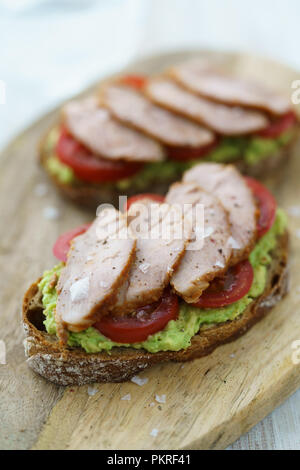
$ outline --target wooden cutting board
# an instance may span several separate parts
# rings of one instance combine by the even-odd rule
[[[29,284],[55,263],[51,252],[52,244],[60,233],[91,219],[92,215],[77,208],[60,198],[37,164],[37,146],[41,137],[57,118],[58,109],[38,120],[8,145],[1,155],[0,192],[1,233],[0,250],[0,282],[1,296],[0,339],[6,343],[8,364],[0,366],[0,449],[220,449],[226,447],[274,409],[300,386],[300,365],[292,364],[293,342],[300,339],[300,314],[299,310],[300,290],[300,219],[296,209],[290,220],[292,246],[291,267],[291,293],[272,313],[238,341],[219,348],[210,356],[185,364],[163,364],[143,373],[142,377],[148,377],[148,383],[141,387],[133,383],[97,385],[97,393],[92,396],[86,387],[60,388],[49,383],[29,370],[25,362],[22,343],[23,335],[20,322],[21,299]],[[297,72],[272,62],[249,56],[222,53],[218,55],[231,69],[263,80],[290,93],[292,80],[297,79]],[[300,208],[300,157],[298,148],[291,163],[287,166],[282,183],[275,192],[280,205],[289,210],[293,206]],[[126,70],[138,73],[158,73],[167,65],[193,55],[217,55],[203,51],[162,55],[137,61]],[[52,220],[45,218],[50,207],[59,210],[59,218]],[[39,195],[40,183],[47,184],[47,195]],[[155,399],[156,395],[166,395],[166,403],[159,404]],[[131,400],[127,401],[120,398],[131,393]],[[158,436],[150,436],[153,429],[158,429]]]

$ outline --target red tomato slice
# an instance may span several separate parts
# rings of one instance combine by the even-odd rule
[[[262,237],[272,226],[274,222],[276,217],[276,213],[277,203],[274,197],[266,187],[255,179],[249,177],[245,177],[247,184],[252,191],[258,205],[260,213],[257,223],[257,235],[258,239]]]
[[[83,181],[96,183],[105,182],[114,182],[131,176],[137,173],[142,168],[143,164],[123,161],[113,161],[95,156],[86,148],[63,129],[57,143],[56,150],[58,156],[61,162],[72,168],[76,176]]]
[[[165,197],[161,195],[157,194],[149,193],[142,193],[144,194],[139,194],[128,198],[125,208],[125,211],[129,211],[128,210],[132,204],[139,201],[143,199],[150,199],[156,202],[163,202],[165,201]]]
[[[245,296],[250,290],[253,280],[254,274],[252,266],[248,260],[241,262],[235,266],[231,267],[222,278],[215,279],[203,293],[197,302],[193,306],[201,308],[217,308],[232,304]]]
[[[257,135],[264,138],[275,138],[279,137],[282,133],[286,131],[294,125],[297,121],[297,117],[294,111],[291,110],[291,111],[274,121],[266,128],[258,132]]]
[[[67,260],[67,255],[70,248],[70,244],[73,239],[77,236],[87,231],[91,224],[90,223],[88,224],[84,224],[78,227],[63,234],[58,238],[53,247],[53,255],[61,261],[66,262]]]
[[[120,81],[121,83],[132,87],[138,89],[142,89],[146,83],[147,79],[146,77],[139,75],[127,75],[123,77],[121,77]]]
[[[210,151],[217,147],[220,140],[216,138],[212,143],[207,145],[195,148],[189,147],[181,147],[165,146],[167,153],[168,157],[172,160],[178,161],[182,161],[182,162],[196,159],[204,157],[208,155]]]
[[[167,325],[169,321],[178,319],[179,305],[177,295],[171,292],[170,289],[166,289],[160,302],[146,306],[137,310],[136,315],[119,317],[109,315],[102,318],[100,321],[93,325],[97,329],[105,336],[113,341],[120,343],[132,343],[144,341],[151,335],[161,330]]]

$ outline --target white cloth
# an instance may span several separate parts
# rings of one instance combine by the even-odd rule
[[[218,48],[236,50],[246,50],[270,56],[300,68],[300,56],[298,52],[299,36],[298,20],[300,11],[299,0],[289,0],[288,4],[281,0],[93,0],[0,0],[0,79],[6,83],[6,105],[0,105],[0,147],[14,134],[43,112],[102,76],[121,67],[138,55],[154,53],[164,50],[193,47]]]
[[[0,148],[11,137],[39,115],[98,79],[102,75],[118,69],[137,56],[174,49],[197,48],[216,48],[234,50],[243,50],[269,56],[300,69],[299,32],[300,2],[295,0],[197,0],[0,0],[0,79],[6,83],[6,104],[0,104]],[[299,417],[300,391],[236,443],[233,448],[281,449],[300,448],[299,440],[300,424]]]

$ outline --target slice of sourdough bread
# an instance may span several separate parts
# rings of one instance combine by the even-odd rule
[[[28,364],[33,370],[52,382],[61,385],[81,385],[94,382],[119,382],[126,381],[141,371],[158,363],[169,361],[182,362],[194,359],[210,354],[217,346],[232,341],[245,333],[253,325],[266,315],[286,294],[288,290],[288,234],[286,231],[278,240],[276,248],[272,253],[272,263],[269,267],[266,286],[263,294],[254,300],[238,318],[200,330],[192,339],[191,346],[184,350],[176,352],[170,351],[154,353],[128,348],[113,348],[110,353],[104,352],[89,355],[79,348],[69,349],[60,349],[57,338],[46,333],[43,323],[44,319],[40,293],[38,289],[38,281],[31,285],[25,295],[23,303],[23,321],[26,337],[24,343]]]

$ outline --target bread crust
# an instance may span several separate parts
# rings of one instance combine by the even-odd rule
[[[141,371],[158,363],[169,361],[180,362],[189,361],[209,354],[220,345],[234,340],[242,335],[272,309],[288,291],[288,234],[286,231],[278,240],[276,248],[272,254],[272,263],[269,267],[267,282],[263,294],[253,301],[237,319],[203,329],[192,338],[191,347],[177,352],[170,351],[154,353],[128,348],[113,348],[110,353],[104,352],[93,354],[88,354],[78,348],[61,350],[57,339],[47,334],[42,328],[43,315],[40,294],[38,290],[38,279],[26,292],[23,303],[23,323],[26,337],[24,343],[28,365],[36,372],[50,381],[58,385],[82,385],[94,382],[121,382],[126,381]]]

